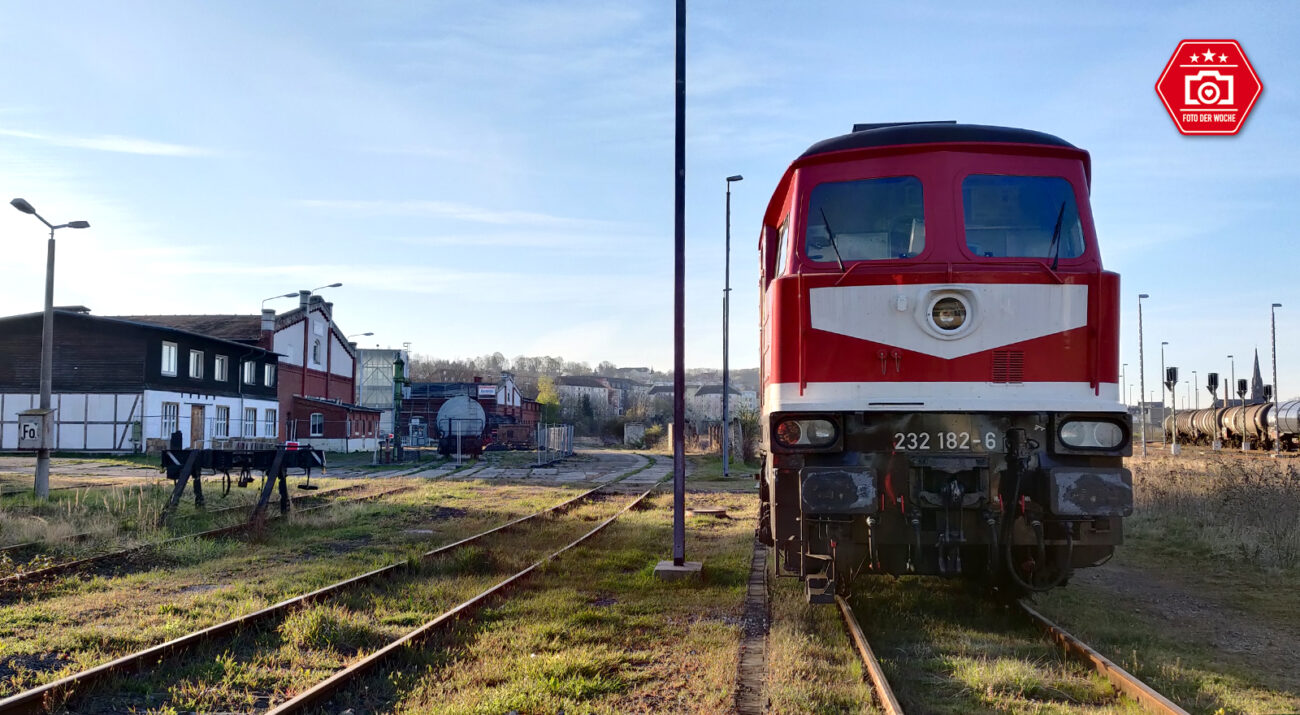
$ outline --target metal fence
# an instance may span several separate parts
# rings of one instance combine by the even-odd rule
[[[571,456],[573,452],[574,425],[568,424],[543,424],[539,423],[537,427],[537,463],[540,464],[564,457]]]

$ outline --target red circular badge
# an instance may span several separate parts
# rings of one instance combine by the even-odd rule
[[[1156,91],[1180,132],[1185,135],[1210,134],[1233,135],[1238,132],[1262,91],[1262,84],[1240,44],[1234,40],[1184,40],[1177,47],[1155,86]]]

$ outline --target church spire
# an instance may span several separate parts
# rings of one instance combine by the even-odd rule
[[[1251,380],[1250,403],[1261,403],[1265,401],[1264,390],[1264,384],[1262,379],[1259,360],[1258,349],[1256,348],[1255,353],[1253,374]]]

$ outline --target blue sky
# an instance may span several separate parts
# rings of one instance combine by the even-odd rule
[[[98,313],[255,313],[264,297],[342,280],[346,286],[326,292],[346,333],[375,332],[361,344],[400,345],[436,356],[559,354],[569,359],[671,366],[673,14],[671,2],[501,2],[10,3],[0,34],[0,195],[25,197],[51,221],[89,220],[91,230],[59,232],[56,304],[85,304]],[[1300,395],[1300,297],[1295,284],[1300,188],[1299,5],[1291,3],[820,3],[698,1],[688,16],[688,366],[720,365],[724,176],[743,173],[733,192],[733,365],[757,365],[756,237],[763,207],[786,165],[812,142],[847,131],[854,122],[935,119],[1027,127],[1053,133],[1093,152],[1093,205],[1107,266],[1123,275],[1123,357],[1129,382],[1137,384],[1136,294],[1146,291],[1147,390],[1158,388],[1159,342],[1185,372],[1227,371],[1226,355],[1248,356],[1258,346],[1268,380],[1269,303],[1281,302],[1278,342],[1283,395]],[[1234,138],[1178,135],[1152,88],[1168,57],[1183,38],[1237,38],[1266,86],[1242,133]],[[0,315],[40,309],[45,236],[34,218],[0,210]]]

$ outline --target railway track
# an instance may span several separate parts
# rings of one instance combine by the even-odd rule
[[[265,630],[302,607],[362,586],[375,587],[383,581],[495,534],[549,514],[561,512],[606,490],[609,485],[601,485],[553,506],[424,553],[417,559],[397,562],[338,582],[128,655],[0,700],[0,713],[46,712],[51,703],[62,703],[82,694],[93,685],[116,676],[127,676],[157,666],[162,659],[180,657],[203,645],[257,629]],[[656,484],[583,536],[519,572],[337,672],[328,679],[275,708],[274,712],[293,712],[328,697],[380,662],[450,623],[471,613],[486,600],[524,579],[539,567],[597,533],[624,513],[642,502],[657,488]]]
[[[1023,599],[1016,602],[1014,607],[1049,638],[1062,648],[1065,654],[1104,677],[1118,694],[1122,694],[1136,701],[1145,711],[1165,715],[1189,715],[1185,710],[1048,619]],[[840,596],[835,597],[851,640],[872,683],[880,709],[888,715],[902,715],[904,711],[881,667],[847,600]]]
[[[35,583],[129,558],[167,545],[190,539],[213,538],[241,533],[252,529],[257,523],[252,521],[242,521],[234,524],[180,536],[49,566],[0,578],[0,595],[18,586]],[[378,499],[415,488],[418,485],[410,484],[362,496],[354,499],[340,499],[324,504],[298,509],[290,513],[301,514],[332,507],[346,501],[366,501]],[[230,509],[249,509],[248,505],[241,505]]]

